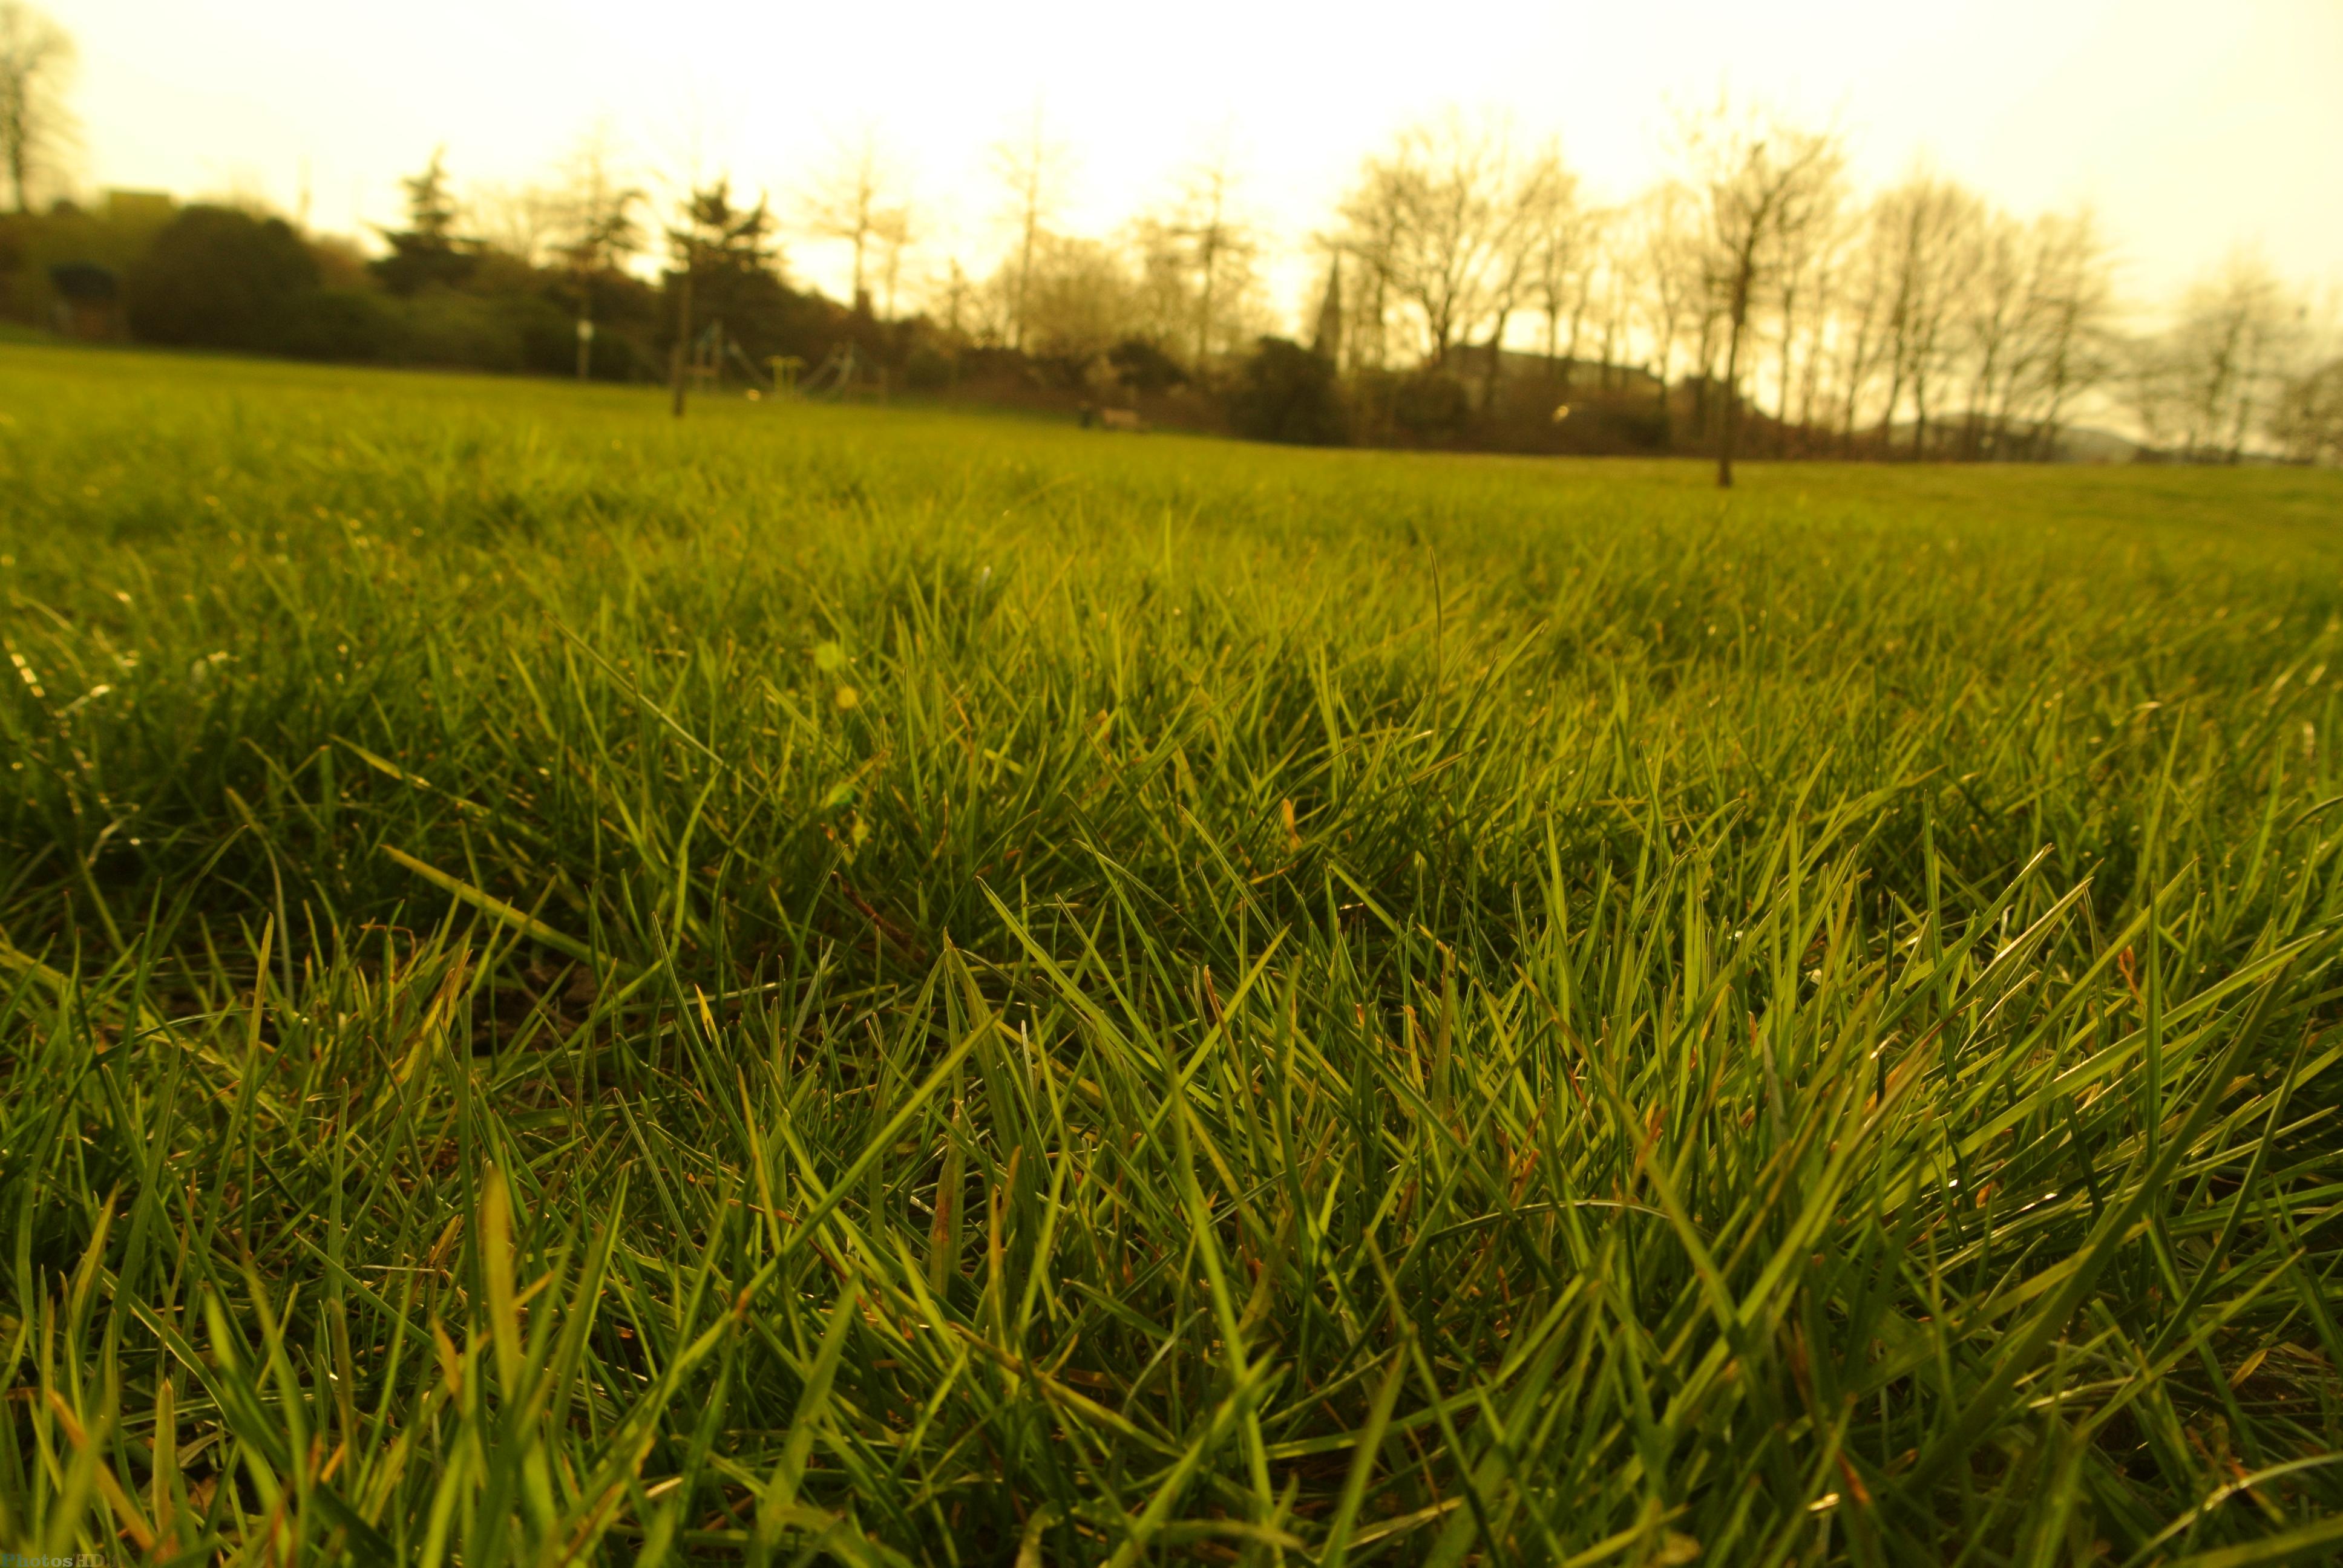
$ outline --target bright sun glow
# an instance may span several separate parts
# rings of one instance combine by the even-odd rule
[[[1298,311],[1308,282],[1308,246],[1362,156],[1403,121],[1454,105],[1508,111],[1527,134],[1554,133],[1593,190],[1624,196],[1664,171],[1671,105],[1708,102],[1723,88],[1845,127],[1859,176],[1886,181],[1923,160],[2020,214],[2088,201],[2125,259],[2127,294],[2160,297],[2247,244],[2284,275],[2318,287],[2343,277],[2343,6],[2328,0],[2252,0],[2215,7],[2161,0],[1976,0],[1926,7],[1796,0],[1783,3],[1328,5],[1207,0],[1162,9],[1030,0],[981,5],[621,5],[609,0],[420,0],[394,9],[252,0],[195,6],[148,0],[57,0],[47,8],[81,41],[85,184],[257,196],[326,229],[364,233],[399,216],[397,179],[443,145],[460,189],[535,180],[592,123],[607,122],[649,181],[725,170],[791,219],[809,176],[843,139],[871,127],[908,174],[922,239],[906,263],[916,276],[991,266],[1006,240],[988,149],[1041,113],[1047,135],[1071,151],[1067,226],[1101,232],[1168,196],[1182,171],[1219,138],[1233,148],[1249,204],[1281,240],[1277,305]],[[844,248],[793,235],[792,270],[836,293],[844,287]]]

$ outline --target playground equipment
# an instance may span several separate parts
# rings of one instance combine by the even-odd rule
[[[785,355],[769,356],[760,368],[719,321],[712,321],[689,342],[683,366],[685,383],[695,392],[709,392],[719,383],[728,367],[736,368],[756,392],[764,395],[793,395],[835,401],[855,397],[885,398],[889,388],[886,368],[849,343],[840,345],[809,374],[803,357]]]
[[[683,373],[691,390],[703,393],[713,390],[721,380],[728,363],[738,367],[753,390],[762,394],[785,390],[787,385],[781,378],[784,357],[775,358],[771,374],[759,368],[719,319],[712,321],[688,343]],[[802,362],[787,358],[786,363],[792,366]]]
[[[863,354],[850,341],[836,347],[815,371],[797,386],[802,396],[836,401],[855,396],[884,399],[889,390],[886,368]]]

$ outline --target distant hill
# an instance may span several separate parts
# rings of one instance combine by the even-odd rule
[[[2073,464],[2122,464],[2136,461],[2144,448],[2139,442],[2095,426],[2066,427],[2059,435],[2056,461]],[[1959,427],[1959,416],[1931,420],[1931,456],[1948,456],[1938,445],[1939,439],[1949,440]],[[1915,427],[1908,419],[1892,427],[1888,437],[1890,447],[1896,452],[1909,452]]]
[[[2060,461],[2090,464],[2126,463],[2136,461],[2142,448],[2139,443],[2105,429],[2085,427],[2067,428],[2060,437]]]

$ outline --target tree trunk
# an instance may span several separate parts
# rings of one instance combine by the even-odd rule
[[[671,355],[671,414],[680,419],[686,412],[689,347],[692,324],[692,285],[697,255],[690,255],[679,283],[678,331]]]
[[[1208,359],[1212,312],[1212,300],[1217,247],[1217,216],[1213,227],[1203,246],[1197,339],[1194,364],[1201,368]]]
[[[1032,253],[1038,216],[1036,200],[1030,186],[1028,204],[1025,211],[1012,333],[1011,347],[1021,352],[1023,348]]]
[[[1779,384],[1777,394],[1777,427],[1775,446],[1776,457],[1788,457],[1792,419],[1791,415],[1795,287],[1785,287],[1782,298],[1783,327],[1778,369]]]
[[[593,333],[592,317],[592,281],[590,273],[581,271],[578,276],[579,314],[577,327],[577,378],[582,382],[588,379],[590,371],[590,350]]]
[[[1694,396],[1694,440],[1705,440],[1711,433],[1711,403],[1714,361],[1714,336],[1716,324],[1714,309],[1704,311],[1693,374]]]
[[[1739,422],[1739,403],[1737,384],[1738,353],[1745,325],[1752,259],[1745,255],[1736,278],[1728,337],[1719,434],[1717,486],[1728,488],[1733,485],[1733,462]]]
[[[15,210],[20,216],[29,213],[27,196],[30,135],[26,120],[30,83],[20,80],[7,97],[12,100],[2,112],[5,120],[0,120],[0,146],[5,146],[13,188]]]
[[[1493,408],[1498,392],[1502,367],[1503,339],[1510,311],[1506,309],[1499,312],[1491,334],[1488,346],[1489,360],[1483,381],[1483,411]]]

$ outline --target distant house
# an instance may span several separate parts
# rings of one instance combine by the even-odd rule
[[[1532,383],[1543,386],[1559,383],[1577,392],[1594,390],[1627,397],[1656,399],[1662,386],[1648,366],[1609,363],[1589,358],[1547,357],[1544,353],[1505,347],[1499,367],[1503,382],[1509,386]],[[1486,344],[1461,344],[1451,347],[1447,362],[1453,374],[1472,385],[1480,386],[1488,376],[1490,349]]]

